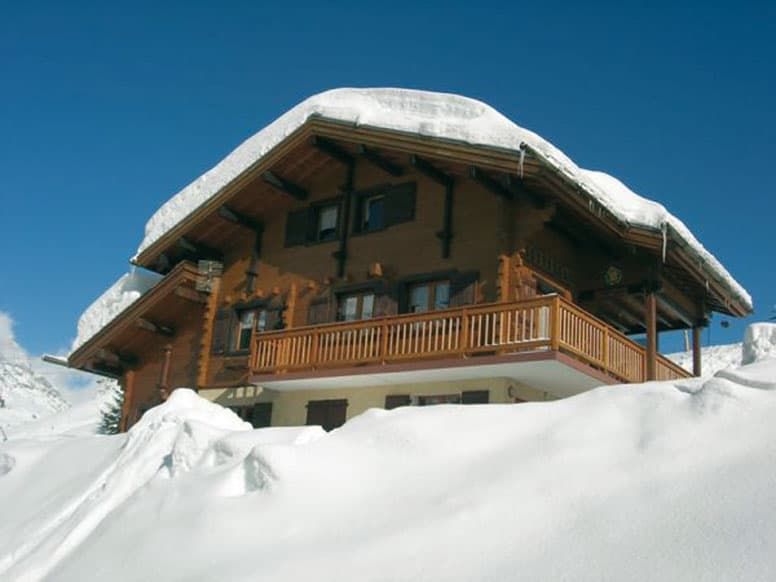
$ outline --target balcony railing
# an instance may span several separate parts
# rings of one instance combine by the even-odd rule
[[[343,322],[260,333],[254,336],[251,358],[251,367],[254,375],[412,361],[474,356],[478,354],[507,354],[525,351],[555,350],[566,353],[622,382],[641,382],[646,379],[646,349],[565,299],[555,294],[516,302],[473,305],[458,308],[351,322]],[[657,360],[657,376],[660,381],[689,377],[690,373],[659,354]]]

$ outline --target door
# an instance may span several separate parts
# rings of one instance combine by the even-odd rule
[[[346,419],[346,411],[348,403],[346,399],[338,399],[334,400],[325,400],[309,401],[307,405],[307,425],[318,425],[322,426],[324,430],[329,431],[343,425]]]

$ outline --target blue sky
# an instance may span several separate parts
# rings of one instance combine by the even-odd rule
[[[167,198],[212,166],[240,142],[308,95],[337,86],[397,86],[456,92],[488,102],[521,125],[542,134],[585,167],[610,171],[643,195],[658,199],[680,217],[754,295],[757,319],[767,317],[776,301],[776,275],[773,266],[775,198],[774,194],[776,3],[522,3],[390,2],[373,7],[364,2],[274,3],[55,3],[4,3],[0,23],[0,246],[5,250],[0,278],[0,309],[15,318],[17,339],[32,353],[60,350],[70,344],[80,312],[125,270],[141,238],[146,220]],[[745,320],[723,329],[718,317],[710,330],[713,343],[739,340]]]

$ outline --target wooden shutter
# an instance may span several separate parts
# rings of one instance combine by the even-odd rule
[[[266,331],[271,331],[285,328],[282,316],[283,311],[282,307],[267,307],[266,310]]]
[[[255,403],[253,407],[251,422],[254,428],[262,428],[271,426],[271,420],[273,404],[271,402]]]
[[[475,303],[476,297],[476,289],[478,282],[479,276],[477,272],[466,272],[458,274],[451,278],[450,297],[450,307],[456,307]]]
[[[463,391],[461,400],[462,404],[485,404],[489,403],[489,390],[478,390],[476,391]]]
[[[385,227],[413,220],[415,216],[416,200],[416,186],[413,182],[412,184],[406,184],[392,188],[386,192],[384,200]]]
[[[331,305],[332,301],[329,293],[313,298],[308,307],[308,325],[314,325],[332,322]]]
[[[348,403],[346,399],[332,400],[309,401],[307,405],[307,414],[306,425],[320,425],[324,430],[329,431],[344,424],[346,419],[346,411]]]
[[[305,244],[308,239],[308,235],[310,219],[310,211],[306,208],[301,210],[290,212],[288,213],[286,222],[285,245],[287,247]]]
[[[394,315],[398,314],[398,299],[395,289],[385,288],[375,295],[374,317],[380,317]]]
[[[223,354],[231,349],[231,338],[234,334],[234,310],[225,308],[217,311],[213,322],[212,349],[212,354]]]
[[[385,410],[391,410],[403,406],[408,406],[411,404],[411,400],[410,395],[387,395],[385,399]]]

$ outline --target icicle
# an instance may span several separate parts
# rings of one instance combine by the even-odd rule
[[[662,239],[662,260],[664,264],[666,262],[667,244],[667,228],[668,226],[666,222],[661,223]]]
[[[524,171],[525,149],[525,144],[521,144],[519,150],[519,173],[521,180],[524,176]]]

